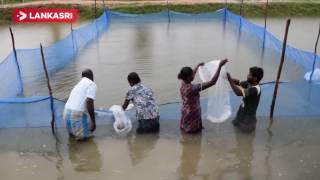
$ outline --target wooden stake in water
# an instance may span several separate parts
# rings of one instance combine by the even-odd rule
[[[223,32],[225,36],[226,25],[227,15],[227,8],[224,8],[224,12],[223,25]]]
[[[241,0],[240,9],[240,16],[242,16],[243,3],[243,0]]]
[[[261,59],[262,59],[264,58],[265,48],[266,39],[267,25],[268,7],[268,0],[267,0],[265,8],[265,12],[264,25],[264,31],[262,48]]]
[[[103,5],[105,10],[106,8],[105,0],[103,0]]]
[[[74,53],[76,50],[76,48],[74,40],[73,28],[73,24],[71,22],[70,24],[71,28],[70,26],[71,29],[72,41]]]
[[[14,54],[15,62],[17,67],[20,84],[21,90],[21,92],[17,95],[22,96],[23,94],[23,83],[22,79],[20,66],[18,62],[18,59],[16,50],[15,45],[15,41],[12,29],[11,28],[10,26],[9,29],[11,37],[12,43],[12,47]]]
[[[40,48],[42,60],[43,67],[45,74],[47,82],[47,86],[49,91],[50,101],[50,105],[51,109],[52,117],[51,123],[52,133],[55,134],[55,115],[54,104],[54,100],[52,92],[52,87],[51,89],[50,81],[48,73],[47,66],[46,64],[44,55],[43,50],[42,44],[40,44]]]
[[[94,8],[95,18],[97,18],[97,4],[96,0],[93,2],[95,2],[94,5],[95,7]]]
[[[276,82],[274,90],[272,102],[271,106],[270,115],[270,126],[273,122],[274,111],[275,105],[278,89],[278,87],[282,70],[285,57],[286,48],[287,42],[288,33],[291,20],[289,19],[288,18],[286,25],[285,33],[284,38],[282,52],[279,68],[278,70]]]
[[[170,17],[170,13],[169,4],[169,0],[166,1],[167,11],[168,20],[169,24],[171,20]]]
[[[316,63],[317,55],[317,48],[319,40],[320,34],[320,23],[319,25],[319,29],[317,38],[315,46],[314,55],[314,59],[312,69],[312,71],[310,75],[310,79],[309,81],[311,84],[312,80],[312,77],[314,73]]]
[[[269,1],[268,0],[266,1],[265,12],[264,25],[265,31],[267,28],[267,22],[268,10],[268,6],[269,2],[268,4]]]

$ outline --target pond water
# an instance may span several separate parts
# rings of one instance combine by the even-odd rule
[[[189,179],[200,180],[218,179],[225,180],[240,180],[263,179],[267,180],[318,179],[319,175],[320,161],[319,153],[320,121],[316,119],[293,119],[287,120],[278,118],[273,125],[271,132],[266,130],[268,119],[259,119],[256,133],[248,135],[235,131],[229,121],[219,125],[205,122],[205,128],[202,133],[197,135],[186,135],[178,131],[178,121],[162,121],[160,134],[140,135],[132,134],[125,138],[118,137],[109,126],[98,127],[94,139],[84,143],[76,143],[66,137],[67,132],[63,129],[58,130],[60,143],[56,143],[49,129],[34,128],[28,129],[0,129],[0,158],[3,163],[0,164],[0,172],[3,179],[14,179],[36,180],[45,179],[51,180],[74,179],[93,179],[97,180],[108,179],[133,179],[159,179],[169,180],[178,179],[185,180]]]
[[[129,86],[126,79],[129,72],[136,71],[141,77],[143,83],[153,89],[158,103],[174,102],[179,100],[177,74],[182,66],[194,66],[198,63],[227,57],[230,61],[227,68],[233,76],[242,79],[246,78],[249,66],[260,66],[264,68],[265,72],[264,82],[275,80],[280,55],[267,51],[263,57],[260,50],[255,43],[248,42],[247,38],[239,38],[238,33],[229,26],[223,27],[221,21],[210,21],[208,22],[182,22],[170,23],[164,22],[142,23],[112,23],[108,30],[97,40],[82,50],[76,59],[61,70],[51,76],[51,81],[55,98],[66,100],[73,86],[79,81],[81,72],[84,68],[92,68],[95,74],[95,80],[98,86],[98,95],[97,103],[99,107],[109,107],[114,104],[121,104]],[[14,30],[17,48],[31,48],[38,47],[40,42],[48,45],[64,37],[70,30],[70,25],[16,25]],[[292,25],[289,36],[289,44],[312,52],[317,29],[317,19],[309,18],[298,18],[292,20]],[[282,81],[301,81],[304,73],[300,67],[286,60],[282,76]],[[33,84],[26,84],[25,92],[26,96],[35,95],[47,95],[46,81],[38,81]],[[0,34],[3,47],[0,51],[1,60],[10,52],[11,44],[7,27],[0,27]],[[285,18],[280,19],[270,19],[268,23],[269,30],[282,40]],[[258,24],[263,24],[263,19],[251,19]]]
[[[267,180],[282,179],[286,180],[299,179],[318,179],[320,162],[319,150],[320,124],[319,118],[288,118],[276,119],[271,131],[267,130],[269,119],[259,118],[256,133],[248,135],[237,132],[231,125],[230,120],[221,124],[212,124],[205,120],[203,134],[187,135],[179,131],[179,121],[162,121],[160,134],[141,135],[131,134],[127,137],[119,137],[113,133],[112,125],[98,126],[94,139],[80,144],[68,139],[65,129],[58,129],[59,143],[52,136],[49,128],[0,129],[0,169],[1,179],[30,179],[34,180],[47,179],[51,180],[76,179],[159,179],[204,180],[213,179],[238,180],[263,179]],[[113,23],[101,37],[81,51],[76,60],[51,76],[55,98],[66,99],[72,88],[79,81],[81,71],[85,68],[92,68],[95,74],[95,80],[98,86],[97,107],[106,107],[121,103],[129,86],[126,79],[127,74],[132,71],[138,72],[145,84],[153,89],[158,103],[179,101],[177,73],[182,66],[193,66],[200,62],[227,57],[230,61],[227,68],[234,76],[244,80],[250,66],[262,66],[265,70],[264,83],[275,79],[280,56],[266,50],[265,56],[261,56],[261,49],[253,44],[247,43],[246,38],[239,38],[238,34],[228,28],[224,29],[220,21],[209,22],[179,22],[175,23],[157,22],[144,24],[122,23]],[[16,25],[14,31],[18,48],[31,48],[38,47],[40,42],[47,45],[57,41],[69,33],[70,25]],[[300,18],[293,19],[289,37],[289,45],[312,52],[318,25],[319,19]],[[282,76],[282,81],[301,81],[304,73],[298,66],[287,61]],[[0,31],[1,46],[0,59],[4,59],[11,49],[11,44],[7,26],[1,26]],[[269,30],[281,40],[284,32],[285,18],[270,19],[268,23]],[[46,85],[44,80],[27,85],[26,95],[47,95]],[[251,19],[258,24],[263,24],[263,19]]]

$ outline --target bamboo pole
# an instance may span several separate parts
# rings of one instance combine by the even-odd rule
[[[46,64],[44,55],[43,50],[42,44],[40,42],[40,48],[42,60],[43,67],[45,74],[47,82],[47,86],[49,91],[50,100],[50,104],[52,116],[51,125],[52,133],[55,134],[55,119],[54,102],[53,95],[51,85],[50,86],[50,81],[48,73],[47,66]]]
[[[76,48],[74,40],[73,28],[73,24],[71,23],[70,22],[71,33],[72,37],[72,41],[74,53],[76,50]]]
[[[94,2],[94,13],[96,19],[97,17],[97,4],[96,0]]]
[[[104,11],[106,8],[105,0],[103,0]]]
[[[12,43],[12,47],[14,54],[15,62],[17,67],[20,84],[21,89],[19,90],[21,91],[18,95],[22,96],[23,94],[23,82],[21,72],[20,66],[18,62],[17,52],[15,46],[15,41],[12,29],[10,26],[9,29],[11,37]]]
[[[95,18],[94,19],[96,30],[96,37],[100,36],[99,35],[99,33],[97,25],[97,1],[95,0],[94,3],[94,14]]]
[[[169,4],[169,0],[166,0],[167,13],[168,19],[169,24],[171,21],[170,15]]]
[[[309,81],[311,84],[312,80],[312,77],[314,73],[316,63],[317,53],[317,48],[320,36],[320,23],[319,25],[319,29],[317,38],[314,51],[314,58],[313,62],[312,71],[310,75],[310,79]]]
[[[267,25],[268,8],[269,1],[267,0],[266,3],[265,10],[264,25],[264,29],[263,42],[262,47],[262,51],[261,55],[262,53],[262,58],[263,58],[265,51],[265,43],[266,39]]]
[[[271,106],[270,115],[270,124],[272,124],[273,123],[274,109],[277,95],[279,83],[282,70],[285,57],[286,48],[288,33],[291,20],[289,19],[288,18],[286,25],[285,33],[284,38],[282,52],[280,63],[278,70],[276,82],[274,90],[272,102]]]
[[[267,28],[267,21],[268,11],[268,6],[269,8],[268,4],[269,6],[269,0],[266,1],[265,12],[264,25],[265,31]]]
[[[226,28],[227,14],[227,8],[224,8],[224,12],[223,23],[223,32],[225,33]]]
[[[241,0],[240,9],[240,16],[242,16],[243,4],[244,0]]]
[[[225,38],[226,23],[227,17],[227,15],[228,1],[226,0],[225,1],[224,6],[224,10],[223,25],[223,34]]]

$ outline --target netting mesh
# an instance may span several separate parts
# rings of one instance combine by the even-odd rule
[[[270,33],[264,28],[252,23],[244,18],[233,13],[229,11],[226,11],[226,21],[233,25],[235,30],[236,28],[241,34],[242,35],[250,36],[256,38],[259,43],[265,48],[270,49],[274,51],[279,54],[281,54],[282,50],[283,43]],[[292,47],[289,45],[287,45],[286,50],[286,59],[287,59],[296,63],[302,66],[306,72],[312,70],[313,61],[316,59],[316,68],[320,68],[319,67],[320,56],[318,56],[313,53],[302,50]]]
[[[4,128],[13,127],[37,127],[50,126],[51,119],[52,115],[50,105],[50,97],[46,96],[43,97],[39,96],[40,97],[19,98],[21,99],[11,98],[2,98],[0,101],[0,108],[1,116],[0,127]],[[58,127],[62,127],[62,120],[61,113],[65,104],[59,101],[55,101],[56,123]]]
[[[282,49],[282,42],[263,28],[250,22],[242,17],[232,13],[225,9],[210,13],[192,14],[179,13],[171,11],[142,15],[138,15],[115,12],[104,11],[101,16],[85,26],[74,30],[63,39],[49,46],[44,48],[44,54],[49,74],[59,71],[74,59],[78,52],[95,39],[108,27],[109,23],[125,22],[126,23],[137,23],[141,22],[145,23],[157,21],[180,22],[178,21],[196,22],[211,19],[209,20],[221,21],[221,25],[228,24],[234,31],[251,40],[250,43],[254,48],[263,48],[273,51],[279,55]],[[31,127],[50,126],[51,116],[50,97],[46,96],[27,97],[35,94],[31,92],[24,92],[24,87],[29,85],[36,86],[36,82],[40,80],[44,80],[44,72],[39,48],[33,49],[17,49],[17,60],[12,52],[0,65],[0,81],[2,86],[0,89],[0,128],[19,127]],[[276,116],[320,116],[320,111],[316,109],[320,104],[320,98],[318,94],[320,87],[317,83],[301,83],[291,82],[280,85],[278,98],[275,113]],[[312,53],[297,49],[287,45],[286,58],[302,67],[306,72],[311,70],[314,59],[316,59],[316,68],[319,67],[320,57]],[[268,116],[270,108],[272,94],[274,86],[271,84],[263,85],[261,103],[257,114],[260,116]],[[180,103],[173,103],[160,106],[161,120],[175,120],[179,119],[180,113]],[[56,115],[56,125],[59,127],[65,126],[62,120],[62,115],[64,104],[62,101],[54,100],[54,111]],[[112,116],[108,110],[97,110],[98,115],[97,124],[105,124],[112,122]],[[232,97],[233,112],[235,113],[240,101],[236,97]],[[203,112],[203,116],[206,117],[206,108],[207,99],[202,99]]]
[[[49,74],[53,73],[59,70],[72,61],[79,51],[93,40],[98,37],[100,33],[105,30],[108,24],[107,17],[107,12],[104,12],[101,16],[89,24],[81,28],[72,31],[71,33],[61,40],[47,47],[44,47],[44,56],[46,61],[47,67]],[[6,85],[1,89],[0,97],[15,97],[22,89],[19,85],[20,79],[23,83],[23,86],[26,86],[32,82],[35,82],[40,79],[44,78],[44,72],[40,50],[40,48],[36,48],[32,49],[17,49],[17,61],[20,68],[21,76],[19,78],[18,68],[15,62],[15,58],[12,52],[2,63],[0,67],[1,70],[0,73],[4,73],[6,74],[11,73],[10,76],[2,76],[0,77],[7,78],[0,82],[5,82]]]
[[[9,55],[5,60],[0,63],[0,81],[2,85],[1,84],[2,87],[0,89],[0,98],[9,97],[15,97],[21,95],[22,91],[22,88],[21,79],[19,76],[19,71],[15,60],[15,56],[13,52],[9,54]]]

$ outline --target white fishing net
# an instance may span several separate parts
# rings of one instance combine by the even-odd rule
[[[124,111],[121,106],[117,105],[114,105],[108,110],[112,111],[115,120],[113,126],[116,133],[122,136],[124,136],[130,132],[132,128],[132,124],[131,121],[126,115]]]
[[[222,67],[219,78],[217,82],[214,86],[209,88],[208,92],[208,96],[207,117],[209,121],[216,123],[224,122],[226,120],[232,115],[230,97],[230,93],[231,89],[228,81],[226,73],[227,73],[224,67]],[[204,66],[200,66],[199,71],[200,81],[205,82],[210,81],[216,72],[219,66],[220,60],[214,60],[207,63]]]

